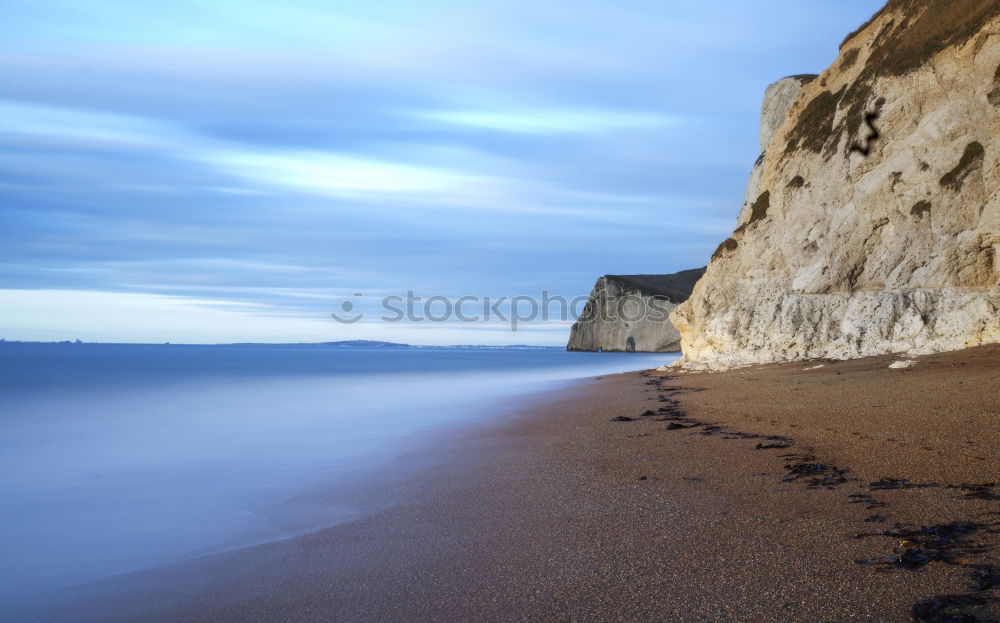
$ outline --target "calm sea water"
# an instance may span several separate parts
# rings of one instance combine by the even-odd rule
[[[42,599],[45,592],[215,551],[286,537],[354,518],[360,510],[333,498],[318,506],[285,505],[286,513],[274,510],[303,493],[383,469],[409,449],[437,433],[501,416],[512,398],[561,387],[574,379],[657,366],[675,356],[518,350],[336,349],[306,346],[40,345],[0,345],[0,600],[7,604]]]

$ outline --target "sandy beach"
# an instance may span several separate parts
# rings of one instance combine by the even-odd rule
[[[810,2],[321,2],[0,1],[0,106],[5,120],[0,151],[0,498],[0,623],[1000,623],[1000,0],[865,0]]]
[[[305,536],[115,579],[78,592],[73,620],[426,622],[475,621],[829,621],[988,621],[1000,616],[996,599],[1000,585],[1000,489],[991,485],[1000,479],[1000,347],[986,347],[919,358],[912,369],[889,369],[894,357],[772,365],[713,374],[639,372],[600,378],[526,406],[500,426],[441,438],[435,466],[407,481],[406,502],[357,521]]]

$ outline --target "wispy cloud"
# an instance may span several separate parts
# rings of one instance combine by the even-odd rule
[[[763,4],[576,0],[532,5],[505,0],[392,3],[317,0],[138,3],[131,0],[39,0],[0,7],[0,223],[6,238],[0,248],[0,326],[10,335],[63,336],[40,308],[62,298],[86,313],[58,318],[68,329],[87,326],[88,336],[126,339],[113,320],[126,312],[141,320],[143,305],[152,305],[142,339],[195,339],[171,318],[185,318],[223,341],[324,333],[327,303],[354,291],[510,294],[546,290],[569,295],[584,293],[601,273],[669,272],[702,264],[731,227],[756,150],[756,120],[763,87],[781,75],[820,69],[832,59],[840,38],[878,8],[882,0],[815,0],[807,13],[791,0]],[[231,301],[254,322],[213,315],[189,316],[202,308],[218,311],[217,301]],[[414,327],[413,340],[429,340],[428,331]],[[563,336],[538,330],[555,344]],[[501,341],[491,330],[479,338]]]
[[[136,147],[161,149],[166,146],[182,144],[184,140],[181,128],[175,125],[143,117],[97,112],[68,108],[0,101],[0,118],[4,119],[3,132],[9,141],[19,137],[48,137],[69,144],[75,141],[86,141],[96,144],[102,143],[127,147]]]
[[[548,109],[502,110],[447,110],[418,112],[413,114],[418,118],[449,124],[506,132],[531,134],[598,133],[643,129],[665,128],[679,125],[684,119],[663,114],[641,113],[611,110]]]
[[[373,194],[422,193],[448,194],[471,184],[476,180],[447,170],[390,162],[382,162],[346,155],[326,152],[274,153],[244,152],[212,152],[201,155],[206,162],[228,174],[242,178],[250,185],[264,184],[345,196],[364,196]]]

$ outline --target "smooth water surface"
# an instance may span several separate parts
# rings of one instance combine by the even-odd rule
[[[393,349],[250,345],[216,346],[62,344],[7,344],[0,349],[0,601],[41,599],[41,593],[124,572],[161,565],[195,555],[279,538],[335,524],[355,516],[358,509],[331,503],[294,517],[268,511],[307,490],[383,466],[436,431],[498,416],[510,398],[559,386],[573,379],[656,366],[673,359],[674,355],[570,353],[559,350]]]

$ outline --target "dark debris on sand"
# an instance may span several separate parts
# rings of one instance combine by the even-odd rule
[[[766,436],[763,442],[758,443],[755,447],[756,450],[783,449],[787,449],[793,446],[794,444],[793,440],[787,437],[781,436]]]
[[[874,510],[889,505],[885,502],[877,499],[869,494],[860,492],[858,493],[851,494],[847,497],[851,498],[851,504],[866,504],[866,510]],[[887,516],[879,515],[883,521],[889,517]]]
[[[887,564],[904,569],[917,569],[935,560],[947,563],[956,563],[961,557],[977,552],[976,546],[970,543],[968,539],[986,526],[982,524],[959,521],[927,527],[913,528],[897,526],[883,532],[884,536],[900,540],[896,554],[886,557]]]
[[[1000,588],[1000,566],[996,565],[980,565],[971,573],[972,585],[972,590],[978,592],[982,592]]]
[[[883,478],[873,482],[869,485],[869,489],[874,490],[895,490],[919,488],[928,488],[941,486],[936,483],[911,483],[908,479],[887,478]]]
[[[787,474],[784,480],[788,482],[799,480],[804,480],[810,488],[817,488],[821,487],[834,488],[848,482],[847,471],[830,464],[818,462],[815,456],[808,454],[786,454],[781,457],[789,461],[785,466]]]
[[[988,483],[984,484],[973,484],[949,485],[949,488],[958,490],[963,492],[961,497],[969,499],[974,499],[992,501],[1000,501],[1000,493],[996,493],[996,483]]]
[[[883,536],[899,540],[894,553],[886,557],[884,561],[855,561],[859,564],[877,565],[886,570],[901,569],[916,571],[933,562],[955,565],[970,569],[970,593],[962,595],[945,595],[922,600],[912,605],[912,621],[931,623],[949,622],[998,623],[994,618],[984,618],[970,610],[988,604],[1000,602],[992,592],[1000,586],[1000,566],[989,564],[975,564],[967,562],[967,557],[988,552],[985,548],[973,541],[973,537],[985,530],[995,531],[998,524],[988,524],[966,521],[954,521],[931,526],[911,527],[898,525],[882,533]]]
[[[859,564],[876,565],[886,570],[897,569],[918,570],[934,561],[970,568],[970,593],[961,595],[941,595],[917,601],[911,608],[911,620],[917,623],[1000,623],[996,618],[983,618],[981,611],[985,605],[1000,603],[996,592],[1000,590],[1000,565],[967,563],[965,557],[988,552],[972,540],[977,533],[987,529],[997,533],[999,524],[985,524],[967,521],[952,522],[915,528],[898,524],[882,533],[858,536],[881,536],[897,539],[898,543],[893,554],[876,561],[854,561]],[[743,440],[762,439],[755,446],[756,450],[786,449],[796,445],[792,438],[781,436],[765,436],[729,430],[721,426],[699,421],[688,416],[674,396],[686,390],[668,385],[669,377],[653,377],[646,383],[661,391],[656,400],[668,405],[655,410],[647,410],[640,417],[669,422],[666,429],[670,431],[699,428],[702,435],[722,434],[726,440]],[[834,489],[854,480],[848,476],[848,470],[818,460],[816,456],[806,453],[780,454],[786,461],[784,482],[803,482],[811,489],[823,488]],[[944,487],[961,491],[960,498],[993,501],[1000,501],[995,483],[948,485],[936,483],[913,483],[906,479],[885,477],[867,484],[867,491],[905,490]],[[864,504],[869,511],[889,505],[866,492],[849,494],[851,504]],[[892,518],[887,514],[873,514],[864,519],[865,523],[883,523]]]
[[[922,600],[913,605],[911,615],[914,622],[919,623],[988,623],[988,619],[982,619],[966,610],[971,607],[981,606],[989,602],[986,598],[972,595],[944,595]]]

